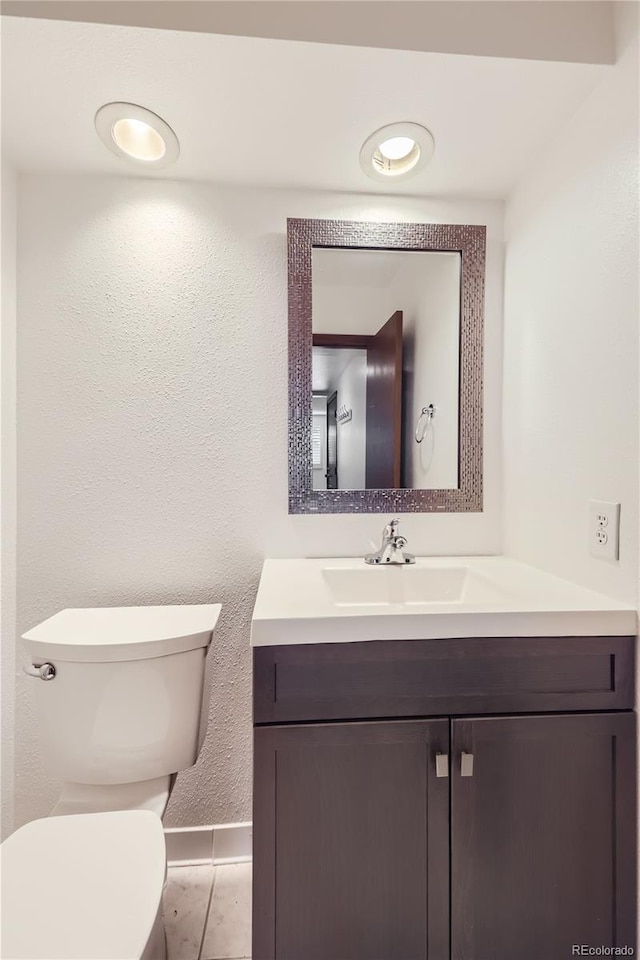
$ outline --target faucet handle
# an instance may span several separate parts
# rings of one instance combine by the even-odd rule
[[[400,522],[400,518],[396,518],[389,521],[389,523],[385,527],[383,536],[388,539],[395,537],[397,534],[397,529]]]
[[[365,563],[375,565],[398,564],[410,564],[415,563],[415,557],[408,553],[404,553],[404,548],[407,544],[406,538],[396,532],[400,522],[400,518],[394,518],[387,523],[384,528],[382,546],[374,553],[368,554],[364,557]]]

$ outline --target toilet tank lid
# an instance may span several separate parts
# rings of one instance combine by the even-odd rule
[[[28,653],[34,658],[79,662],[107,662],[148,659],[209,646],[221,609],[221,604],[197,604],[189,605],[71,608],[62,610],[22,635]]]
[[[45,957],[58,960],[104,958],[119,960],[141,957],[154,925],[161,901],[166,869],[166,852],[162,822],[153,812],[137,810],[55,817],[29,822],[6,839],[0,848],[3,888],[3,956],[17,958]]]

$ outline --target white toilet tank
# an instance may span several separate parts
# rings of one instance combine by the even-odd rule
[[[40,740],[43,763],[48,773],[57,779],[82,784],[122,784],[152,779],[177,772],[195,764],[202,741],[207,710],[202,710],[206,654],[221,608],[219,604],[197,605],[72,609],[64,610],[24,634],[23,639],[31,666],[52,665],[56,674],[51,680],[33,679],[40,725]]]

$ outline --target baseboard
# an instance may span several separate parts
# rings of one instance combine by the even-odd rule
[[[224,825],[217,825],[213,827],[213,864],[247,861],[252,859],[252,822],[246,822]]]
[[[165,836],[168,865],[173,866],[214,863],[218,864],[241,862],[252,859],[252,822],[217,825],[209,825],[181,828],[165,828]]]

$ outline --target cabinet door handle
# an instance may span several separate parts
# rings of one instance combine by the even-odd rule
[[[473,777],[473,762],[474,758],[472,753],[461,752],[461,777]]]
[[[449,758],[448,754],[438,753],[436,756],[436,778],[447,778],[449,775]]]

